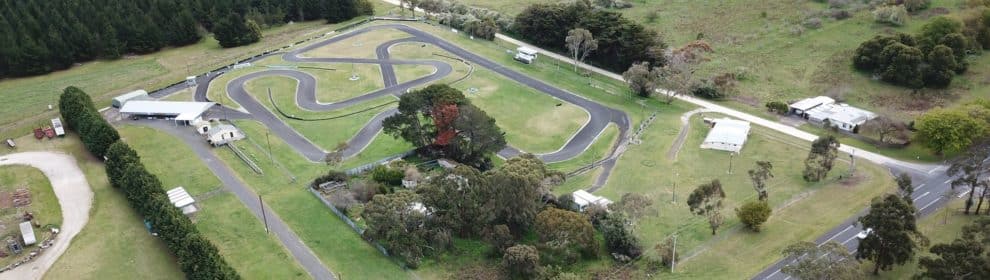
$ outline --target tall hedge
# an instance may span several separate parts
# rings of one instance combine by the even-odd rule
[[[188,279],[241,279],[236,271],[227,264],[215,246],[202,236],[189,219],[170,203],[160,180],[146,169],[137,153],[127,145],[119,140],[119,135],[115,129],[103,119],[86,93],[75,87],[68,87],[58,100],[62,116],[68,127],[78,132],[85,146],[92,154],[105,159],[105,166],[110,184],[122,191],[133,209],[147,219],[172,253],[177,257],[179,265]]]
[[[119,135],[115,129],[109,124],[95,108],[94,104],[87,94],[78,88],[71,86],[64,90],[60,97],[59,104],[60,112],[68,128],[78,132],[83,143],[90,152],[101,159],[105,154],[110,145],[119,140]]]

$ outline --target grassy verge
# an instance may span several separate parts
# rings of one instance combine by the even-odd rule
[[[326,172],[329,166],[308,162],[278,138],[273,137],[270,142],[275,164],[268,160],[261,160],[256,163],[265,171],[265,175],[257,175],[230,152],[225,150],[218,152],[218,156],[225,162],[257,193],[264,196],[267,203],[293,230],[322,261],[343,279],[355,278],[372,279],[398,279],[410,277],[396,265],[365,242],[316,198],[305,189],[305,184],[317,175]],[[248,154],[266,155],[264,135],[265,128],[257,122],[249,121],[239,121],[235,123],[248,135],[247,141],[253,141],[257,143],[240,145]],[[372,145],[366,152],[389,154],[392,146],[384,145]],[[351,159],[344,162],[340,169],[356,166],[367,162]],[[376,143],[386,138],[379,136]]]
[[[94,193],[94,203],[90,213],[89,222],[73,240],[68,249],[55,263],[45,275],[45,279],[123,279],[139,277],[146,279],[176,279],[184,277],[174,258],[160,241],[146,231],[141,219],[130,207],[121,192],[111,187],[108,183],[103,164],[91,156],[85,149],[75,134],[68,134],[65,138],[39,141],[28,135],[16,138],[17,150],[3,150],[0,154],[30,151],[50,151],[66,153],[75,156],[78,164]]]
[[[232,194],[226,191],[220,182],[193,153],[191,149],[175,137],[146,127],[124,126],[118,128],[124,140],[138,152],[148,170],[159,177],[166,189],[183,185],[197,200],[200,210],[194,218],[197,228],[212,242],[218,247],[221,253],[242,277],[258,279],[304,279],[307,275],[274,236],[266,234],[263,224]]]
[[[956,238],[959,237],[963,227],[970,224],[975,220],[982,216],[974,215],[964,215],[958,210],[963,208],[965,203],[965,199],[953,199],[946,207],[939,211],[923,218],[919,219],[917,224],[919,231],[930,240],[929,247],[919,248],[916,252],[915,258],[903,265],[896,266],[890,271],[883,271],[877,276],[872,275],[873,265],[871,262],[864,262],[862,266],[865,279],[909,279],[914,275],[921,272],[916,262],[923,256],[932,256],[928,251],[931,245],[942,243],[949,243]]]

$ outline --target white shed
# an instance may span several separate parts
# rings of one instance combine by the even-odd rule
[[[31,223],[26,221],[19,224],[20,229],[25,246],[31,245],[37,242],[35,234],[33,230]]]
[[[714,120],[714,126],[709,132],[700,147],[704,149],[711,149],[720,150],[738,153],[742,148],[748,137],[750,129],[750,123],[743,121],[724,118]]]
[[[240,140],[245,138],[245,135],[239,129],[232,125],[226,124],[221,124],[214,127],[210,127],[207,131],[207,142],[214,146],[218,146],[226,144],[235,141]]]
[[[176,207],[180,209],[185,215],[189,215],[198,211],[194,204],[195,202],[194,198],[182,187],[180,186],[167,191],[167,196],[169,197],[169,201]]]
[[[113,98],[112,102],[112,106],[116,108],[122,108],[126,102],[133,100],[143,100],[150,99],[148,93],[144,90],[135,90]]]
[[[606,198],[599,196],[594,195],[584,190],[578,190],[574,192],[573,191],[572,196],[580,211],[584,211],[587,207],[594,204],[599,206],[606,207],[612,203],[612,201]]]
[[[514,58],[515,60],[529,64],[530,64],[537,58],[538,54],[537,50],[528,47],[522,46],[517,48],[517,52]]]

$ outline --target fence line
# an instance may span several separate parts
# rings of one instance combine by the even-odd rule
[[[236,155],[243,161],[253,170],[257,173],[260,174],[264,174],[260,167],[256,164],[249,158],[238,148],[232,143],[229,143],[225,146],[228,146],[234,153]]]
[[[393,160],[411,155],[415,153],[415,149],[407,151],[389,156],[381,159],[374,162],[363,165],[350,169],[344,172],[349,176],[352,176],[369,170],[377,166]]]
[[[357,226],[357,224],[334,206],[333,204],[320,194],[320,192],[313,189],[311,184],[307,189],[315,196],[337,216],[347,224],[359,235],[378,250],[385,256],[390,256],[385,248],[380,244],[376,241],[364,238],[363,234],[365,230]]]

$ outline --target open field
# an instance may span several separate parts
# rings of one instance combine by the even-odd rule
[[[46,279],[122,279],[140,277],[147,279],[175,279],[184,277],[175,260],[163,243],[146,231],[140,217],[131,209],[122,193],[109,185],[103,164],[91,156],[84,148],[75,134],[69,134],[65,137],[49,140],[39,141],[28,135],[16,138],[19,148],[15,150],[2,149],[1,154],[29,151],[55,151],[67,153],[75,156],[94,193],[94,202],[87,225],[73,240],[68,249],[45,275]],[[92,260],[102,260],[97,263]]]
[[[410,37],[407,33],[395,30],[384,30],[380,31],[363,33],[341,41],[314,49],[299,55],[302,57],[310,57],[333,58],[345,57],[358,58],[377,58],[375,50],[378,46],[389,41]]]
[[[239,121],[235,123],[249,136],[246,140],[255,143],[239,145],[246,153],[258,155],[262,160],[255,162],[265,171],[265,175],[257,175],[237,158],[233,153],[225,150],[218,151],[218,156],[222,159],[257,193],[265,197],[266,204],[281,217],[317,256],[341,278],[398,279],[410,277],[396,265],[365,242],[317,199],[305,189],[308,182],[329,169],[326,165],[309,162],[276,137],[271,137],[271,148],[275,164],[267,158],[266,143],[264,137],[265,128],[258,123],[251,121]],[[365,153],[377,153],[371,159],[351,159],[344,162],[340,169],[350,168],[405,150],[389,151],[399,145],[380,145],[375,143],[392,137],[380,135],[372,145],[367,149]]]
[[[591,118],[585,110],[572,104],[564,102],[503,77],[487,69],[476,69],[472,76],[453,87],[462,91],[469,100],[495,119],[500,128],[506,133],[506,139],[509,144],[523,151],[534,153],[545,153],[557,151]]]
[[[232,194],[226,191],[220,182],[193,153],[191,149],[178,139],[170,135],[145,127],[123,126],[118,128],[124,140],[138,152],[148,170],[159,177],[166,189],[183,185],[196,200],[200,209],[194,219],[197,227],[210,241],[214,243],[231,266],[235,268],[242,277],[257,279],[303,279],[308,276],[275,237],[265,233],[263,224]]]
[[[327,26],[323,20],[288,24],[262,31],[264,36],[259,43],[235,48],[222,49],[212,36],[206,36],[199,43],[179,48],[171,48],[147,55],[131,56],[111,61],[105,60],[90,61],[70,69],[40,76],[14,79],[7,79],[0,81],[0,92],[15,98],[9,98],[0,108],[0,138],[18,137],[29,132],[30,126],[41,120],[48,120],[58,112],[46,111],[48,104],[56,105],[58,96],[65,87],[72,85],[79,87],[91,95],[98,107],[106,106],[114,95],[137,89],[153,90],[182,80],[189,75],[202,73],[254,55],[269,49],[274,49],[311,36],[329,31],[362,19],[358,18],[351,21]]]
[[[848,171],[847,155],[840,155],[829,177],[820,183],[806,183],[801,177],[802,164],[810,144],[755,126],[739,156],[734,157],[732,174],[728,174],[729,157],[727,152],[700,149],[698,146],[708,131],[701,123],[702,116],[695,115],[691,120],[694,124],[676,161],[670,162],[664,156],[676,136],[679,121],[673,118],[659,118],[642,136],[644,144],[631,146],[618,163],[609,182],[599,193],[616,201],[623,193],[632,192],[643,194],[652,198],[660,214],[646,217],[637,222],[638,231],[645,247],[650,248],[674,233],[678,233],[678,251],[688,258],[673,276],[679,278],[724,279],[753,274],[779,258],[779,251],[786,245],[801,240],[810,240],[867,206],[871,198],[890,189],[893,183],[885,170],[875,165],[858,163],[855,179],[844,181],[837,178]],[[758,160],[770,160],[773,164],[775,177],[768,182],[770,188],[769,201],[776,211],[761,233],[753,233],[741,228],[733,210],[744,202],[757,199],[746,171]],[[705,219],[691,214],[686,203],[686,198],[697,185],[713,179],[719,179],[727,195],[723,212],[726,221],[714,238]],[[676,204],[670,202],[675,193]]]

